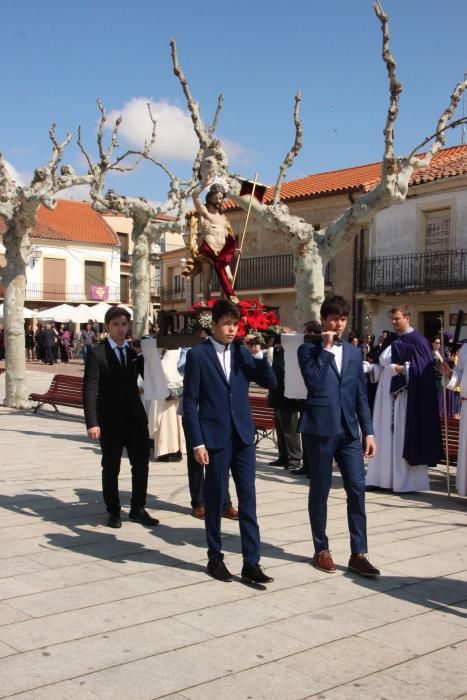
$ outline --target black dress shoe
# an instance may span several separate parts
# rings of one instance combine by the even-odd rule
[[[290,473],[296,475],[304,475],[308,476],[308,470],[306,466],[303,466],[293,469],[290,470]]]
[[[140,509],[130,510],[129,517],[130,521],[138,522],[143,525],[148,526],[155,526],[159,524],[159,520],[150,516],[148,512],[143,508],[138,508]]]
[[[380,572],[377,568],[372,565],[364,554],[351,554],[348,565],[348,569],[357,573],[363,576],[372,578],[380,576]]]
[[[286,468],[288,467],[288,463],[284,460],[280,458],[277,459],[268,463],[269,465],[274,466],[282,466]]]
[[[244,564],[241,573],[241,578],[245,581],[252,583],[263,584],[273,582],[274,580],[273,578],[266,575],[263,570],[259,564],[252,565],[248,565]]]
[[[215,559],[209,561],[207,567],[208,574],[214,578],[221,581],[226,582],[232,582],[232,574],[229,572],[222,559]]]
[[[111,514],[113,513],[109,514],[107,522],[107,526],[111,527],[112,528],[121,528],[122,524],[121,519],[119,514]]]

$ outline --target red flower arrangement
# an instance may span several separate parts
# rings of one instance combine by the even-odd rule
[[[254,298],[250,300],[244,299],[240,300],[239,305],[241,315],[238,328],[237,337],[240,338],[253,334],[259,337],[262,343],[279,332],[280,326],[280,320],[274,311],[268,310],[259,298]],[[191,309],[199,314],[198,319],[201,326],[206,329],[211,329],[212,325],[212,315],[210,311],[217,299],[212,299],[205,303],[196,304]]]

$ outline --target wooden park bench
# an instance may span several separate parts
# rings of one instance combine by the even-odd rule
[[[275,435],[274,409],[269,407],[267,404],[267,396],[258,394],[253,395],[250,393],[249,398],[252,416],[256,434],[255,441],[255,445],[258,445],[262,439],[269,438],[276,442]]]
[[[453,465],[457,464],[459,441],[459,426],[460,422],[458,419],[448,418],[447,423],[448,450],[449,462]],[[442,434],[443,456],[442,463],[446,463],[445,427],[444,417],[441,417],[441,430]]]
[[[28,399],[38,402],[34,410],[35,414],[41,406],[45,404],[49,404],[53,406],[58,413],[58,405],[73,407],[83,408],[83,400],[82,396],[83,386],[83,381],[82,377],[57,374],[53,378],[49,388],[46,393],[31,393]]]

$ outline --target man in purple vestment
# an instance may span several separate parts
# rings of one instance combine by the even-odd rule
[[[404,305],[390,309],[391,319],[396,336],[390,337],[387,347],[381,353],[379,362],[383,369],[377,392],[373,417],[376,438],[380,445],[379,454],[369,464],[367,476],[367,485],[389,488],[398,493],[429,489],[427,466],[438,464],[442,453],[442,442],[431,348],[426,338],[410,326],[410,310]]]
[[[400,380],[407,387],[408,395],[403,456],[410,465],[427,464],[434,467],[440,460],[442,455],[442,441],[436,387],[436,383],[431,348],[427,339],[414,329],[413,332],[401,334],[391,345],[391,355],[393,363],[406,367],[408,362],[409,381],[407,385],[405,374],[398,374],[391,381],[391,395],[400,390]]]

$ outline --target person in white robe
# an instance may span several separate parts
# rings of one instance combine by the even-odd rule
[[[451,378],[450,379],[446,389],[453,390],[460,386],[461,406],[459,432],[459,440],[456,479],[456,488],[458,495],[467,496],[467,345],[464,344],[460,350],[458,357],[457,366],[451,370],[447,363],[443,363],[442,368],[444,375]]]
[[[391,344],[379,355],[379,364],[382,369],[378,384],[373,411],[373,422],[376,442],[379,448],[377,453],[368,466],[366,481],[367,485],[391,490],[398,493],[428,490],[430,487],[427,464],[411,466],[403,456],[406,428],[408,389],[410,381],[410,363],[406,362],[404,366],[393,363]],[[405,315],[403,310],[392,309],[391,314],[392,325],[399,336],[415,332],[410,325],[410,314]],[[391,380],[398,374],[405,374],[406,386],[395,395],[391,395]]]

